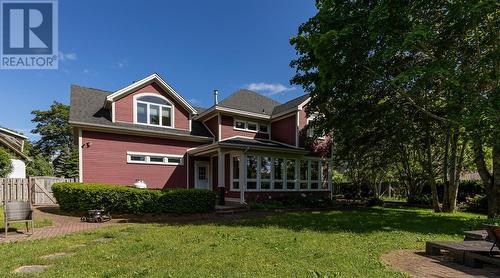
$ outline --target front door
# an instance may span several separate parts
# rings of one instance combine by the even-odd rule
[[[210,175],[209,166],[209,162],[205,161],[196,161],[195,164],[195,188],[204,189],[210,189],[210,185],[209,180]]]

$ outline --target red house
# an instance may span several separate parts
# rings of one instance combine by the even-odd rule
[[[215,91],[213,106],[207,109],[194,107],[188,102],[158,75],[154,74],[115,92],[110,92],[73,85],[71,89],[70,123],[74,129],[78,143],[80,163],[80,181],[85,182],[97,182],[126,185],[132,185],[138,180],[143,180],[149,188],[200,188],[220,191],[221,200],[237,201],[243,203],[249,200],[266,199],[290,194],[329,195],[331,188],[331,162],[328,139],[317,139],[312,146],[306,146],[307,126],[308,121],[304,109],[309,100],[307,94],[282,104],[255,92],[241,89],[218,103]]]

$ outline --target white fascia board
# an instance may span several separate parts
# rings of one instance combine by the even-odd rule
[[[222,112],[226,112],[232,114],[243,116],[249,118],[256,118],[261,119],[268,120],[272,117],[270,116],[252,112],[224,107],[218,106],[212,106],[212,107],[206,110],[200,114],[195,117],[195,119],[199,119],[210,113],[215,111]]]
[[[10,135],[18,137],[25,139],[29,139],[27,137],[23,135],[18,133],[4,128],[0,128],[0,132],[1,131]]]
[[[197,111],[181,96],[167,83],[157,74],[155,73],[151,75],[126,87],[121,89],[114,93],[106,97],[108,104],[113,102],[132,91],[149,83],[155,81],[174,97],[174,98],[186,108],[188,109],[191,114],[196,115]]]

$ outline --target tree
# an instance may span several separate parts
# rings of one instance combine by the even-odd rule
[[[2,148],[0,148],[0,177],[5,177],[11,173],[13,169],[11,158],[10,154]]]
[[[41,138],[35,145],[41,152],[44,155],[48,157],[52,157],[59,154],[59,153],[67,148],[73,148],[73,135],[72,130],[68,123],[69,119],[69,106],[58,102],[53,102],[49,110],[45,111],[41,110],[36,110],[32,111],[32,115],[34,115],[32,122],[36,123],[36,127],[31,132],[35,134],[39,134]]]
[[[52,172],[56,175],[70,178],[74,178],[78,177],[78,152],[73,143],[73,135],[72,130],[69,124],[69,106],[58,102],[54,102],[47,111],[36,110],[31,113],[35,116],[32,121],[36,123],[36,127],[32,132],[41,135],[40,140],[35,143],[34,148],[43,156],[36,161],[40,163],[32,171],[40,173],[50,173],[51,171],[48,165],[43,162],[43,157],[47,157],[53,159],[52,164],[54,168]]]
[[[442,207],[444,211],[453,212],[456,208],[456,199],[460,174],[471,134],[476,134],[477,165],[481,168],[481,151],[483,144],[490,144],[493,148],[493,167],[500,164],[495,153],[498,145],[500,116],[497,71],[498,67],[498,29],[498,3],[494,1],[355,1],[326,0],[317,2],[318,13],[299,27],[299,34],[291,40],[299,56],[290,64],[298,70],[291,83],[301,85],[312,97],[306,112],[317,111],[321,115],[312,122],[319,134],[327,133],[334,129],[333,140],[346,158],[353,153],[363,153],[376,156],[382,161],[404,157],[405,148],[410,147],[418,163],[408,164],[414,166],[420,164],[427,182],[432,188],[434,209],[439,210],[440,206],[436,188],[436,180],[443,179],[445,190]],[[494,177],[500,170],[491,175],[482,169],[482,178],[490,184],[492,202],[500,203],[500,190]]]
[[[53,166],[49,159],[41,154],[39,150],[33,145],[33,143],[26,139],[24,146],[24,153],[33,159],[33,160],[27,163],[26,168],[26,172],[27,176],[54,176],[54,171]]]
[[[79,160],[78,152],[73,149],[64,149],[60,154],[53,162],[54,166],[54,171],[57,176],[69,178],[78,178]]]

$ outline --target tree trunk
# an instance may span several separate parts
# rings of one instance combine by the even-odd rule
[[[447,206],[444,207],[443,211],[448,212],[454,212],[456,209],[456,197],[458,193],[458,183],[455,178],[457,171],[457,166],[458,158],[457,151],[459,135],[458,130],[455,130],[451,138],[450,158],[449,156],[450,162],[448,176],[449,178],[447,195],[444,195],[444,198],[448,200],[446,202]]]
[[[500,216],[500,138],[493,138],[494,142],[492,151],[493,163],[493,176],[491,184],[492,188],[491,189],[491,204],[492,202],[491,214],[489,211],[489,217],[493,218]]]
[[[498,209],[498,202],[500,202],[496,193],[493,189],[495,188],[493,175],[489,171],[486,165],[485,161],[482,141],[478,134],[473,137],[474,161],[486,191],[488,202],[488,217],[492,218],[497,216],[499,214]],[[498,147],[493,150],[494,154],[493,157],[494,163],[494,167],[499,174],[499,167],[500,157],[498,157]],[[495,156],[495,151],[497,153]]]
[[[449,162],[449,152],[450,138],[450,134],[451,130],[447,127],[446,133],[444,151],[443,166],[442,170],[443,178],[443,207],[445,208],[449,207],[448,198],[449,178],[448,180]]]
[[[426,167],[423,169],[427,169],[427,179],[429,184],[431,188],[432,198],[432,205],[435,212],[440,212],[441,210],[438,197],[437,188],[435,180],[434,171],[432,163],[432,156],[431,141],[430,128],[428,124],[427,123],[426,138],[425,142],[426,156]]]

